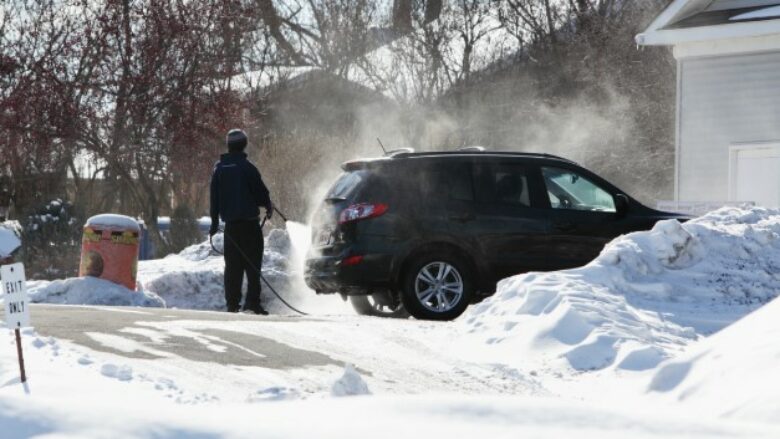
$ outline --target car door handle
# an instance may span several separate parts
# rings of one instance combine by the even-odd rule
[[[555,223],[554,228],[556,231],[565,232],[570,232],[576,230],[576,224],[569,222],[563,222],[559,223]]]
[[[449,216],[449,220],[463,223],[476,220],[476,215],[472,213],[462,213],[464,214],[451,215]]]

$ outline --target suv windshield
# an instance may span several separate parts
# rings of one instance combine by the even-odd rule
[[[542,171],[551,205],[555,209],[565,209],[606,212],[616,212],[614,199],[611,194],[584,177],[574,172],[559,168],[543,167]]]
[[[352,172],[346,172],[340,175],[334,184],[327,193],[326,199],[333,200],[344,200],[348,199],[355,194],[356,191],[367,176],[367,171],[354,171]]]

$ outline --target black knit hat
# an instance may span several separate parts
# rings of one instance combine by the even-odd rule
[[[233,129],[228,132],[226,139],[226,143],[229,151],[243,151],[247,144],[248,138],[246,134],[243,130],[239,129]]]

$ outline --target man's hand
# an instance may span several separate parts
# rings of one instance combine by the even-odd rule
[[[218,233],[218,224],[213,222],[212,223],[209,230],[209,236],[212,237],[216,234]]]
[[[268,202],[270,203],[265,207],[266,211],[266,217],[269,221],[272,218],[274,210],[274,207],[272,202]]]

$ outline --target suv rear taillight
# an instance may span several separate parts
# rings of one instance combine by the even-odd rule
[[[339,217],[339,224],[344,224],[377,217],[383,215],[388,209],[388,205],[380,203],[373,204],[371,203],[360,203],[351,205],[342,211]]]

